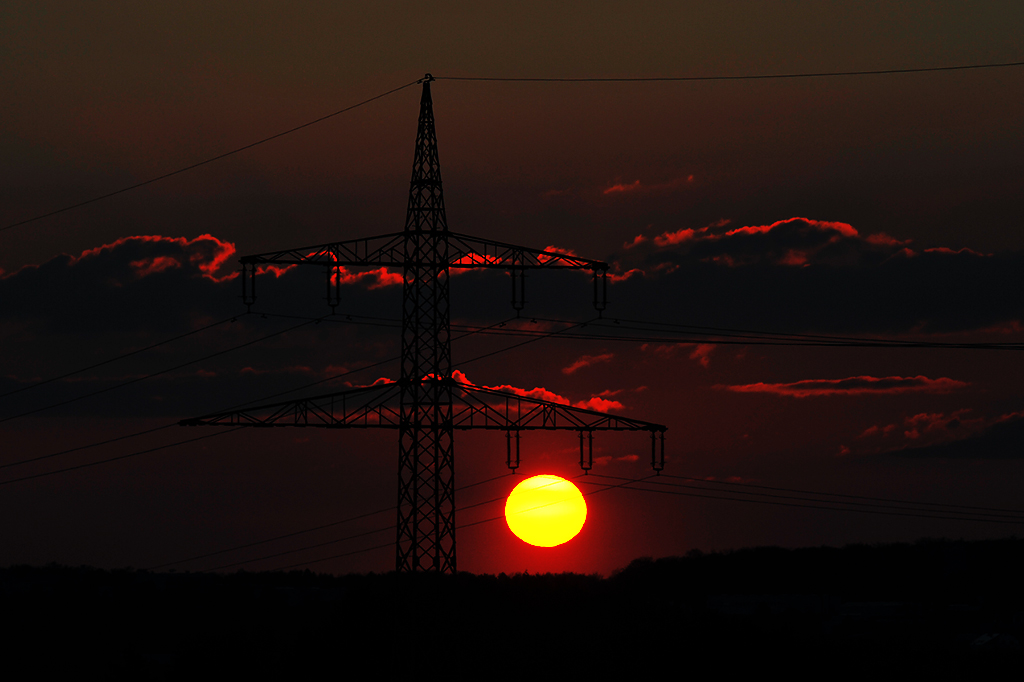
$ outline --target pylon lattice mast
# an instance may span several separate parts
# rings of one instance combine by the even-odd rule
[[[664,464],[664,425],[518,396],[454,381],[452,374],[449,280],[452,268],[499,268],[511,272],[514,308],[522,309],[525,268],[586,269],[594,273],[594,307],[605,309],[607,263],[449,232],[445,211],[430,86],[432,78],[428,73],[424,79],[406,223],[404,232],[242,257],[243,300],[249,307],[254,303],[256,274],[261,265],[317,265],[328,269],[328,300],[332,307],[339,303],[341,267],[376,266],[402,267],[403,277],[402,353],[400,378],[396,383],[357,388],[315,397],[183,420],[182,425],[245,425],[259,427],[391,428],[399,430],[398,507],[396,571],[457,571],[456,555],[454,430],[483,429],[504,430],[508,437],[508,466],[514,470],[519,466],[519,435],[522,430],[574,430],[580,432],[580,466],[586,471],[591,467],[594,430],[650,431],[652,446],[652,467],[659,472]]]

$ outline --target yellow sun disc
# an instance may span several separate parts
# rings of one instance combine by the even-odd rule
[[[583,495],[575,485],[566,479],[553,475],[538,475],[525,480],[518,484],[508,496],[505,507],[505,517],[510,530],[519,538],[532,545],[542,547],[552,547],[566,542],[577,535],[585,524],[587,509]]]

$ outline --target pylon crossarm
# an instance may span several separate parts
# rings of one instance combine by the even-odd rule
[[[213,414],[179,421],[181,426],[319,427],[324,428],[381,428],[398,429],[400,424],[400,412],[398,402],[399,386],[396,382],[352,389],[320,396]]]
[[[520,396],[496,390],[456,383],[453,393],[453,427],[460,430],[483,429],[512,431],[527,430],[560,430],[593,431],[597,430],[665,432],[666,426],[659,424],[524,396]]]
[[[556,251],[519,246],[448,231],[449,253],[449,262],[451,268],[498,268],[503,269],[516,268],[583,269],[595,272],[606,272],[610,266],[606,263]]]
[[[405,261],[403,247],[406,235],[405,231],[369,237],[244,256],[240,260],[243,266],[258,266],[262,264],[286,265],[355,266],[403,265]]]
[[[399,232],[382,235],[244,256],[239,261],[245,266],[273,265],[366,266],[402,266],[408,264],[403,248],[407,232]],[[449,265],[453,268],[522,268],[583,269],[598,272],[608,270],[607,263],[556,251],[515,245],[453,232],[446,232],[450,251]]]

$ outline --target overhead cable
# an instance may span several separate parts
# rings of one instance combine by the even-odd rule
[[[235,321],[245,313],[234,315],[187,332],[135,350],[129,351],[103,361],[43,380],[35,382],[0,395],[0,398],[15,394],[57,381],[139,354],[221,325],[226,323]]]
[[[724,81],[815,78],[907,74],[1000,68],[1024,66],[1024,61],[970,64],[934,67],[920,67],[889,69],[763,74],[684,76],[644,77],[508,77],[486,76],[434,76],[435,80],[467,81],[516,82],[669,82]]]
[[[281,335],[316,322],[317,318],[310,320],[246,342],[170,367],[81,395],[59,402],[0,419],[1,423],[38,413],[121,388],[149,379],[169,373],[185,367],[229,353]]]
[[[398,87],[342,109],[286,130],[184,167],[163,174],[71,205],[10,224],[0,228],[0,232],[15,228],[88,205],[192,170],[263,144],[314,125],[360,107],[417,84],[421,80],[417,80]]]

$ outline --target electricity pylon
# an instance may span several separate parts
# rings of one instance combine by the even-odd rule
[[[265,265],[316,265],[328,269],[328,303],[335,307],[339,301],[342,267],[385,266],[403,269],[403,301],[401,370],[398,382],[351,389],[320,396],[182,420],[184,426],[206,425],[267,427],[388,428],[399,431],[398,504],[396,571],[456,572],[453,430],[486,429],[506,431],[507,465],[514,471],[519,465],[519,437],[522,430],[575,430],[580,435],[580,466],[587,472],[592,465],[594,430],[648,431],[651,435],[653,469],[662,470],[666,426],[498,391],[456,381],[452,374],[449,298],[449,279],[452,268],[498,268],[511,273],[514,309],[521,310],[524,302],[525,269],[583,269],[593,272],[595,308],[605,309],[608,264],[558,252],[513,245],[449,231],[446,218],[430,88],[431,75],[424,78],[406,223],[404,232],[241,257],[244,302],[250,307],[255,300],[256,270]]]

